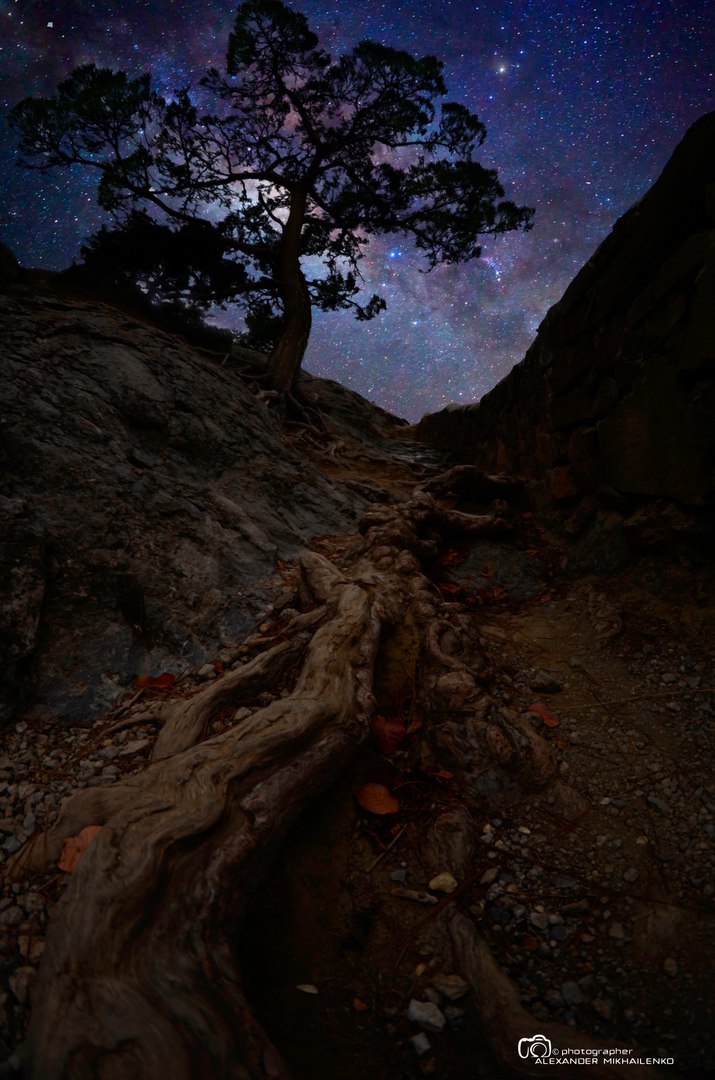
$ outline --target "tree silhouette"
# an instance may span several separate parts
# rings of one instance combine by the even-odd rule
[[[105,256],[113,248],[132,267],[131,236],[147,238],[154,227],[164,229],[154,259],[149,245],[134,271],[141,282],[143,273],[156,292],[194,294],[200,302],[242,303],[253,326],[280,326],[269,364],[270,381],[281,393],[293,390],[309,338],[313,305],[323,310],[352,309],[359,319],[370,319],[386,305],[377,294],[361,303],[359,262],[372,235],[391,234],[410,236],[429,264],[465,262],[480,255],[479,237],[529,227],[533,211],[506,200],[495,170],[485,168],[473,158],[487,131],[477,116],[458,103],[434,103],[446,93],[441,62],[431,56],[419,58],[367,40],[335,61],[320,47],[304,16],[277,0],[248,0],[240,5],[228,44],[225,75],[211,68],[195,93],[184,87],[168,102],[152,89],[150,75],[135,78],[90,64],[77,68],[51,98],[24,99],[11,112],[11,122],[20,132],[20,164],[39,170],[79,164],[100,170],[99,203],[114,216],[125,241],[103,237],[98,245]]]

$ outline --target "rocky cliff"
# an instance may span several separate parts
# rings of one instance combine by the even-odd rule
[[[584,497],[598,496],[599,506],[617,506],[630,521],[630,533],[637,538],[644,532],[643,505],[658,499],[659,535],[684,527],[683,507],[693,511],[712,503],[715,492],[715,390],[712,383],[715,358],[715,112],[704,116],[690,129],[652,189],[617,224],[542,323],[536,339],[523,361],[477,405],[453,406],[423,419],[418,432],[454,453],[459,460],[477,462],[484,468],[512,470],[534,481],[542,495],[570,509]],[[654,529],[653,508],[647,514]]]

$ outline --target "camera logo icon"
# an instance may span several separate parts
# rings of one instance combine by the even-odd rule
[[[519,1040],[518,1047],[518,1053],[520,1058],[525,1059],[529,1058],[534,1059],[550,1057],[552,1052],[552,1045],[550,1040],[541,1034],[537,1034],[530,1038],[523,1038]]]

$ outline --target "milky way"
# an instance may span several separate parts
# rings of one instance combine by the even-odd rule
[[[305,365],[312,372],[340,380],[397,414],[413,419],[451,402],[478,399],[522,358],[544,315],[622,213],[650,187],[692,121],[714,107],[715,25],[711,3],[649,0],[505,0],[501,3],[347,0],[340,4],[303,0],[297,4],[329,50],[336,55],[366,37],[419,54],[432,53],[444,61],[449,95],[479,114],[489,133],[481,155],[483,164],[497,167],[510,199],[537,208],[533,232],[496,238],[484,244],[482,258],[467,265],[440,267],[426,275],[423,261],[410,245],[388,237],[373,242],[363,265],[366,293],[381,292],[389,309],[370,324],[357,323],[346,313],[317,314]],[[151,71],[164,92],[197,80],[208,65],[221,66],[236,4],[225,0],[108,0],[0,0],[0,98],[4,110],[26,94],[48,94],[75,65],[91,61],[133,72]],[[67,265],[102,218],[96,207],[94,177],[72,172],[29,173],[14,166],[13,139],[0,119],[0,170],[5,184],[0,200],[0,235],[24,264],[59,269]]]

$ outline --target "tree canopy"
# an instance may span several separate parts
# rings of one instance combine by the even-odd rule
[[[419,58],[366,39],[336,60],[321,48],[304,15],[278,0],[247,0],[239,6],[228,44],[225,73],[211,68],[195,90],[183,86],[168,100],[156,91],[148,74],[137,77],[88,64],[75,69],[52,97],[23,99],[11,112],[11,122],[19,132],[19,163],[37,170],[79,165],[99,170],[99,204],[115,218],[115,230],[103,230],[85,252],[127,266],[146,290],[202,305],[240,303],[253,323],[278,326],[269,367],[273,387],[289,392],[295,384],[310,333],[312,307],[324,310],[351,309],[359,319],[370,319],[386,306],[381,296],[360,299],[360,260],[372,235],[393,234],[410,238],[425,256],[428,268],[478,258],[481,237],[529,227],[533,211],[506,199],[496,171],[484,167],[474,158],[487,133],[480,119],[460,103],[437,101],[447,93],[440,61],[430,56]]]

